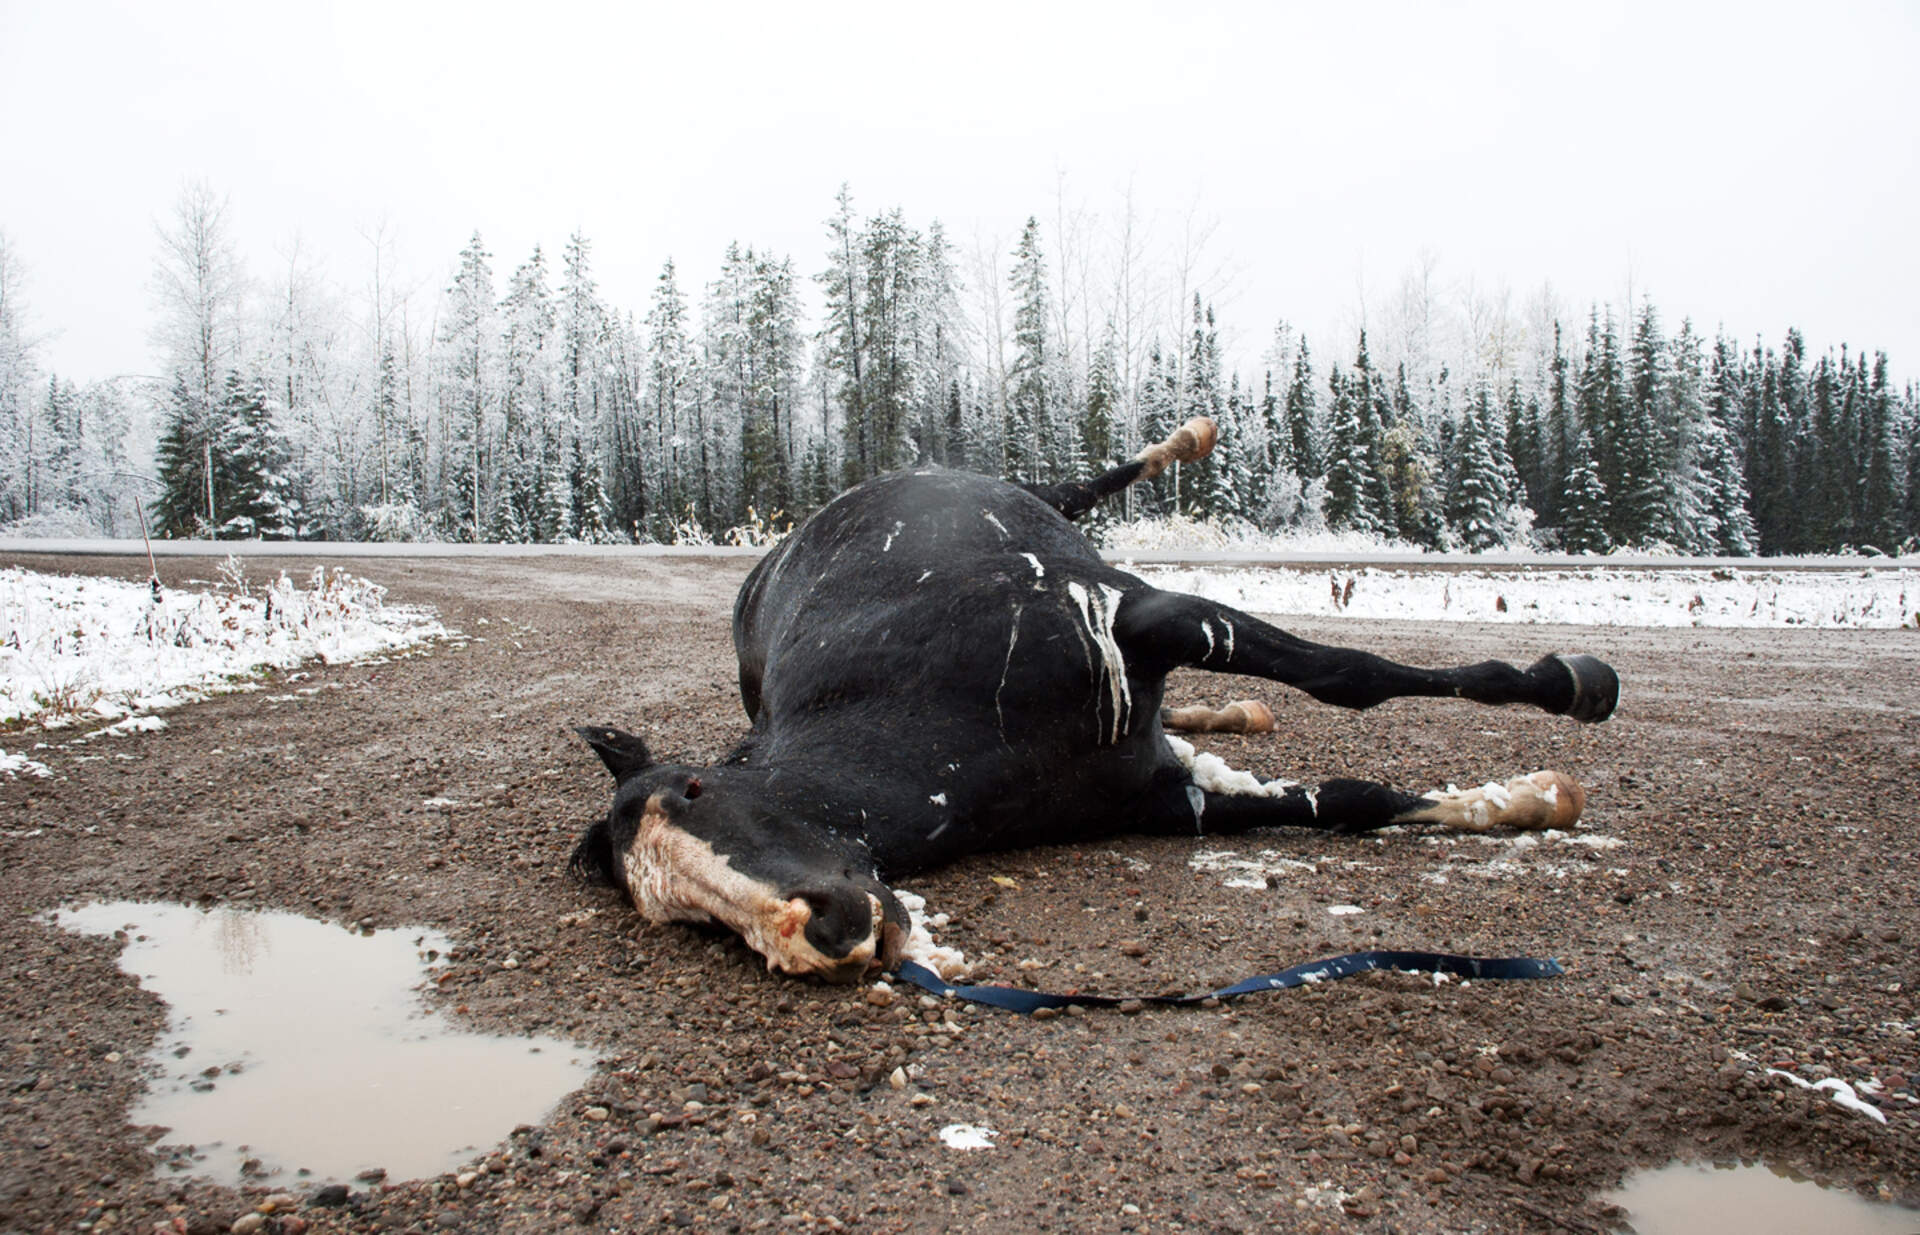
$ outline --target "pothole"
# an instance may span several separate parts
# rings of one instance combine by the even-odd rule
[[[1762,1164],[1712,1166],[1690,1163],[1673,1163],[1657,1169],[1638,1172],[1603,1199],[1626,1210],[1626,1220],[1636,1235],[1693,1235],[1705,1231],[1737,1231],[1744,1235],[1802,1235],[1814,1231],[1840,1235],[1910,1235],[1920,1228],[1920,1211],[1869,1201],[1851,1192],[1825,1187],[1798,1174]]]
[[[162,1173],[184,1172],[233,1184],[275,1177],[341,1181],[378,1169],[394,1180],[430,1176],[457,1166],[508,1136],[516,1124],[535,1122],[590,1076],[593,1061],[580,1045],[552,1037],[513,1038],[462,1031],[425,1007],[418,992],[433,955],[448,950],[445,936],[420,929],[385,929],[363,934],[293,914],[155,903],[111,902],[58,911],[56,921],[68,930],[123,939],[119,965],[170,1006],[169,1027],[151,1054],[148,1092],[128,1116],[135,1125],[165,1125],[158,1147]]]

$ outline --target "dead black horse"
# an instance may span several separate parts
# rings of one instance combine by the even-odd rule
[[[1486,704],[1527,704],[1589,722],[1607,718],[1619,695],[1615,672],[1592,656],[1545,656],[1524,670],[1494,660],[1451,670],[1410,668],[1361,651],[1313,644],[1222,604],[1161,590],[1104,563],[1072,523],[1106,495],[1212,449],[1215,427],[1203,418],[1088,483],[1024,487],[962,472],[928,469],[883,476],[847,491],[813,516],[754,568],[735,603],[733,633],[750,733],[719,766],[658,764],[640,738],[609,726],[580,729],[616,779],[613,807],[577,844],[572,869],[625,891],[651,921],[717,921],[735,930],[777,970],[848,982],[897,960],[910,922],[884,881],[976,852],[1132,833],[1215,833],[1287,825],[1354,833],[1397,822],[1473,828],[1566,826],[1580,813],[1584,794],[1568,776],[1544,771],[1477,790],[1417,797],[1366,781],[1336,780],[1313,786],[1201,781],[1166,729],[1272,728],[1271,713],[1260,703],[1162,713],[1164,677],[1179,665],[1276,680],[1339,707],[1366,708],[1398,696],[1451,696]]]

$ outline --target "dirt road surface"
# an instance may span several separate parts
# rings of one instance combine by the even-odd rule
[[[352,566],[405,601],[432,604],[471,641],[381,665],[320,668],[304,683],[338,686],[277,704],[271,689],[216,698],[168,713],[166,730],[116,739],[111,759],[81,745],[36,752],[54,776],[0,782],[0,1231],[226,1230],[276,1191],[300,1197],[260,1230],[802,1229],[1600,1231],[1619,1216],[1599,1196],[1636,1168],[1676,1159],[1764,1160],[1870,1196],[1920,1204],[1920,1120],[1910,1099],[1919,1071],[1920,639],[1911,632],[1741,632],[1290,622],[1299,633],[1429,664],[1588,650],[1616,664],[1626,685],[1619,715],[1594,728],[1527,711],[1408,700],[1352,715],[1264,683],[1182,674],[1170,684],[1173,703],[1268,697],[1282,735],[1201,742],[1262,777],[1366,776],[1418,790],[1556,766],[1588,785],[1588,830],[1619,844],[1394,834],[1359,841],[1281,833],[1218,839],[1138,839],[982,857],[914,882],[985,980],[1122,993],[1201,988],[1319,956],[1376,946],[1560,958],[1567,978],[1501,985],[1382,973],[1208,1008],[1028,1018],[778,979],[731,937],[641,923],[615,894],[575,884],[563,869],[575,835],[607,802],[606,777],[569,726],[620,722],[680,761],[716,760],[744,732],[727,630],[731,602],[748,560],[372,559]],[[163,1131],[126,1122],[166,1008],[116,967],[116,944],[50,926],[46,911],[97,898],[280,908],[346,924],[434,926],[456,940],[451,966],[422,996],[477,1029],[571,1036],[603,1059],[591,1084],[477,1159],[476,1177],[354,1184],[345,1206],[321,1206],[297,1179],[240,1191],[155,1172]],[[1884,1124],[1765,1073],[1879,1083]],[[1252,889],[1191,865],[1197,851],[1296,859]],[[12,557],[10,565],[145,577],[144,561]],[[950,1123],[994,1128],[994,1148],[956,1151],[936,1137]],[[163,562],[169,583],[212,574],[210,562]],[[327,1017],[328,990],[311,990],[311,1016]]]

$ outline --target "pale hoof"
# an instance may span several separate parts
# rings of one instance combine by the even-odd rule
[[[1192,418],[1179,428],[1165,443],[1173,458],[1182,462],[1192,462],[1208,456],[1216,446],[1218,433],[1216,424],[1211,418],[1202,416]]]
[[[1500,827],[1528,830],[1569,829],[1580,817],[1585,807],[1585,791],[1574,779],[1558,771],[1544,770],[1511,779],[1503,785],[1494,781],[1476,788],[1427,794],[1429,804],[1395,822],[1424,822],[1474,832],[1485,832]]]
[[[1192,462],[1206,457],[1213,449],[1217,441],[1218,431],[1214,421],[1207,417],[1193,417],[1164,441],[1144,448],[1136,457],[1144,466],[1139,479],[1152,479],[1158,476],[1173,462]]]
[[[1232,703],[1221,709],[1198,705],[1177,709],[1162,709],[1162,723],[1165,728],[1179,731],[1254,734],[1274,732],[1278,725],[1269,707],[1261,701],[1245,700]]]

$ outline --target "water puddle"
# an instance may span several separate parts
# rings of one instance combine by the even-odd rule
[[[170,1025],[149,1059],[156,1074],[129,1121],[170,1127],[159,1143],[164,1167],[232,1184],[271,1177],[340,1180],[380,1167],[394,1180],[429,1176],[455,1167],[508,1136],[518,1123],[535,1122],[590,1075],[592,1059],[579,1045],[551,1037],[512,1038],[464,1032],[425,1008],[416,989],[427,977],[430,954],[448,949],[446,937],[417,929],[378,930],[367,935],[292,914],[116,901],[60,911],[55,918],[65,929],[125,939],[119,965],[170,1006]]]
[[[1816,1231],[1826,1235],[1913,1235],[1920,1230],[1920,1211],[1868,1201],[1850,1192],[1824,1187],[1797,1174],[1762,1165],[1712,1166],[1678,1163],[1635,1174],[1603,1199],[1625,1209],[1631,1229],[1639,1235],[1692,1235],[1712,1231],[1736,1231],[1744,1235],[1801,1235]]]

